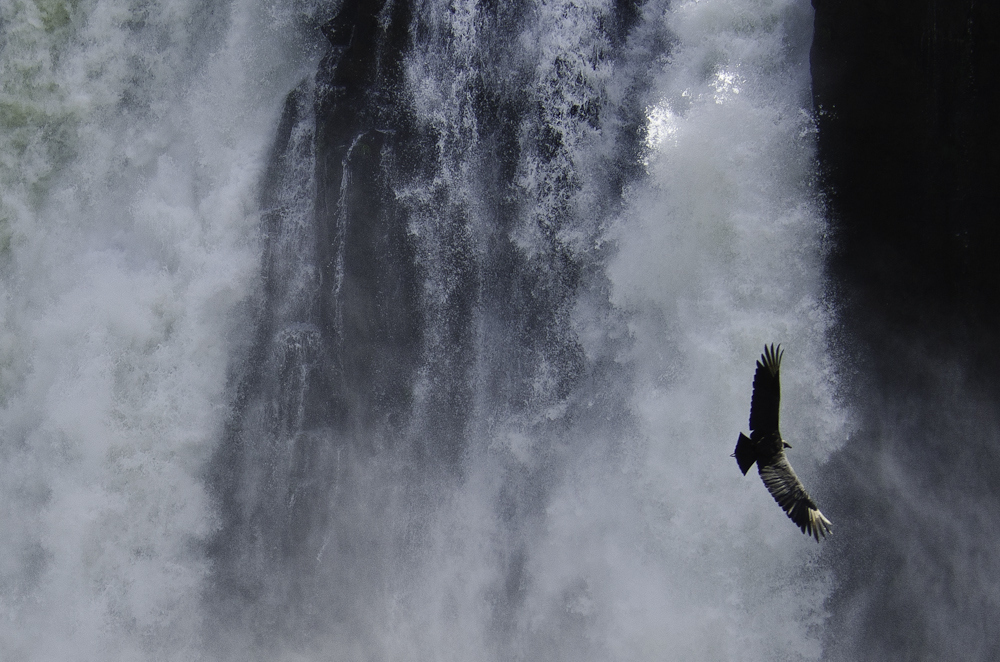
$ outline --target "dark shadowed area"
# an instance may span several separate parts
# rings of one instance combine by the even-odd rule
[[[833,2],[814,0],[816,12],[811,64],[819,130],[819,158],[836,247],[829,260],[830,288],[840,310],[835,349],[846,376],[843,394],[859,414],[851,440],[831,459],[826,480],[841,498],[840,535],[828,551],[839,582],[829,604],[832,616],[826,639],[830,660],[994,659],[1000,652],[1000,636],[990,624],[1000,619],[1000,563],[995,552],[1000,542],[1000,351],[996,348],[1000,330],[1000,186],[1000,10],[995,4],[971,1]]]

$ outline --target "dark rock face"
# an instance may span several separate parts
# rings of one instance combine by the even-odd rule
[[[828,644],[831,660],[994,659],[1000,652],[1000,636],[990,624],[1000,618],[1000,606],[985,585],[1000,581],[1000,564],[995,560],[1000,522],[1000,440],[997,433],[1000,354],[995,348],[1000,327],[1000,185],[1000,10],[995,3],[933,0],[876,2],[812,0],[816,9],[812,67],[814,96],[819,122],[819,153],[836,245],[828,267],[841,319],[836,343],[846,375],[846,397],[858,404],[858,429],[830,465],[830,489],[840,495],[843,512],[830,517],[841,524],[830,550],[837,579]]]
[[[402,80],[401,61],[409,40],[409,2],[368,1],[346,2],[338,15],[322,27],[333,48],[320,64],[316,85],[316,198],[317,266],[322,274],[320,305],[323,328],[331,330],[338,364],[334,370],[340,381],[338,391],[353,402],[344,412],[349,419],[341,423],[352,431],[367,430],[380,423],[397,428],[408,404],[420,348],[420,320],[414,246],[408,235],[406,211],[395,202],[392,177],[406,165],[409,120],[401,95]]]
[[[255,341],[234,380],[237,397],[212,478],[224,520],[213,546],[217,612],[227,628],[236,628],[261,653],[284,638],[297,638],[320,620],[345,620],[357,607],[358,587],[380,571],[365,549],[396,533],[378,531],[378,512],[390,508],[388,490],[369,490],[364,504],[357,497],[355,466],[373,458],[377,449],[398,445],[409,412],[422,341],[417,265],[406,212],[396,201],[393,178],[406,171],[409,120],[398,97],[401,86],[401,60],[408,44],[409,2],[345,2],[337,16],[321,27],[331,46],[314,80],[306,80],[288,96],[261,192],[263,259]],[[338,595],[325,589],[330,585],[342,588]]]
[[[996,120],[1000,106],[1000,33],[1000,7],[975,0],[865,3],[817,0],[812,64],[814,100],[820,115],[820,152],[836,222],[838,251],[830,265],[849,299],[868,309],[877,309],[892,331],[915,330],[941,334],[940,341],[951,344],[967,342],[959,334],[997,328],[1000,313],[994,303],[1000,296],[1000,274],[994,254],[1000,242],[998,174],[1000,170],[1000,129]]]

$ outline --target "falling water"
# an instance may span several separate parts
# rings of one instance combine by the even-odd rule
[[[742,477],[729,454],[746,422],[754,361],[766,341],[784,343],[783,433],[793,442],[792,463],[837,526],[837,503],[816,469],[844,441],[845,413],[832,400],[837,377],[826,347],[832,316],[824,297],[825,224],[814,185],[814,129],[808,109],[812,8],[801,0],[487,3],[464,2],[222,3],[37,2],[3,4],[0,194],[3,284],[0,389],[2,443],[0,577],[0,649],[9,660],[313,660],[812,660],[822,658],[825,607],[834,579],[819,547],[790,524],[754,476]]]

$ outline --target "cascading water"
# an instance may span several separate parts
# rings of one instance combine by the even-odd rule
[[[789,523],[754,476],[743,478],[729,454],[747,419],[753,364],[764,342],[785,343],[783,431],[796,445],[792,461],[836,525],[838,509],[815,469],[842,440],[845,416],[833,403],[834,371],[825,349],[830,315],[822,300],[823,221],[812,186],[814,130],[807,109],[811,9],[801,1],[463,3],[347,2],[339,4],[52,2],[4,5],[2,214],[3,218],[2,524],[0,649],[5,659],[736,660],[819,659],[831,579],[818,547]]]

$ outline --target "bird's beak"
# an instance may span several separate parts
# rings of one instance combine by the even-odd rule
[[[783,446],[786,448],[792,448],[792,446],[790,444],[783,440]]]

